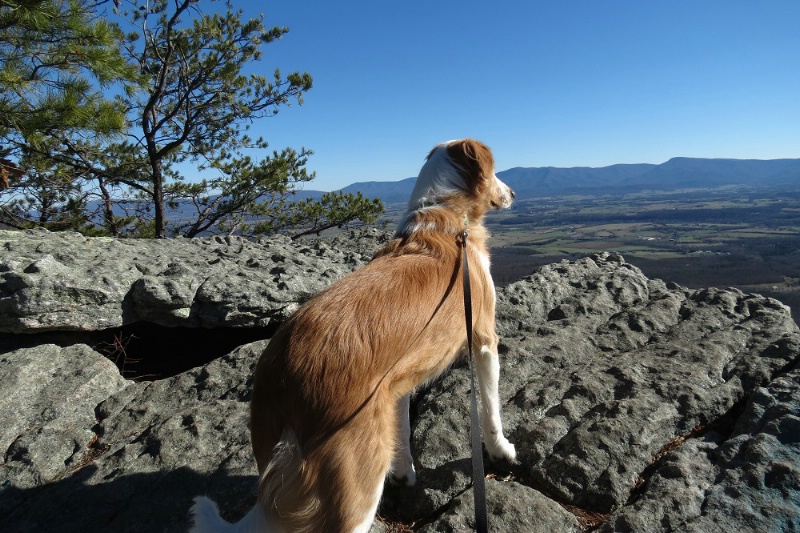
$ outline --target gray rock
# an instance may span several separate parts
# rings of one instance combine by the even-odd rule
[[[260,341],[246,346],[205,366],[170,378],[152,382],[131,383],[103,395],[102,401],[89,402],[94,440],[87,439],[74,453],[87,457],[64,476],[31,486],[20,482],[19,477],[10,477],[3,484],[0,528],[4,531],[186,531],[188,527],[187,511],[195,494],[209,494],[218,500],[224,509],[244,514],[246,504],[252,505],[257,477],[249,443],[248,414],[249,376],[266,341]]]
[[[690,439],[663,458],[652,476],[634,500],[623,508],[603,527],[601,531],[648,531],[671,530],[703,532],[708,531],[797,531],[800,526],[798,511],[800,497],[800,370],[794,369],[754,392],[731,434],[726,436],[713,431],[698,439]]]
[[[687,523],[692,531],[747,529],[767,531],[797,531],[800,527],[800,460],[800,370],[795,369],[771,381],[767,387],[758,388],[748,401],[746,410],[738,421],[730,438],[720,445],[716,466],[717,474],[714,485],[707,492],[700,517]]]
[[[550,271],[550,286],[562,286],[562,296],[550,302],[554,309],[575,309],[563,314],[549,312],[547,322],[526,321],[522,335],[506,330],[508,351],[505,358],[511,434],[522,447],[520,458],[525,473],[567,502],[597,512],[608,512],[624,504],[636,479],[663,444],[695,427],[718,419],[755,388],[765,384],[800,355],[800,335],[786,308],[776,301],[731,290],[712,289],[690,292],[649,281],[637,270],[608,255],[581,260],[559,282]],[[519,292],[528,282],[524,280],[504,291],[503,301]],[[574,278],[577,272],[586,297],[581,297]]]
[[[491,531],[541,533],[564,532],[581,533],[582,528],[577,518],[563,507],[531,488],[512,481],[507,482],[490,479],[486,482],[488,524]],[[425,533],[467,533],[475,530],[474,509],[474,499],[470,490],[455,497],[441,514],[433,523],[422,526],[419,531]]]
[[[520,464],[487,464],[489,512],[494,530],[571,532],[599,526],[602,531],[797,530],[800,511],[800,391],[800,331],[780,302],[732,289],[691,290],[647,278],[617,255],[603,254],[548,266],[498,292],[498,328],[501,334],[501,395],[506,433],[517,448]],[[199,368],[152,382],[126,382],[102,357],[85,346],[6,349],[0,360],[0,405],[8,423],[2,428],[4,463],[0,501],[0,531],[186,531],[192,496],[205,493],[218,501],[228,519],[238,518],[253,504],[256,479],[247,426],[251,371],[266,342],[259,340]],[[0,319],[7,332],[30,325],[36,330],[144,319],[165,325],[260,325],[280,318],[310,294],[366,260],[385,234],[356,234],[333,241],[289,242],[286,238],[249,243],[232,240],[119,241],[30,233],[25,239],[39,239],[39,253],[6,239],[6,250],[19,246],[26,254],[2,256],[1,307],[27,312]],[[472,524],[468,430],[469,373],[463,361],[440,379],[418,390],[413,402],[413,434],[418,480],[417,487],[388,486],[374,531],[392,531],[404,523],[426,532],[468,530]],[[108,281],[88,282],[86,264],[73,257],[94,257],[93,273],[108,272]],[[85,306],[64,307],[65,294],[83,294]],[[88,305],[91,286],[112,295]],[[108,248],[122,259],[113,278]],[[134,256],[135,273],[123,265]]]
[[[0,426],[0,448],[3,452],[4,462],[0,474],[0,485],[4,492],[12,487],[19,491],[55,482],[77,470],[92,459],[94,445],[97,439],[94,429],[96,422],[94,410],[96,405],[112,394],[125,389],[129,383],[121,377],[117,368],[107,359],[83,345],[72,346],[64,349],[53,345],[34,347],[0,355],[0,410],[3,422]],[[0,500],[0,516],[17,503],[13,497],[5,494]]]
[[[140,321],[147,321],[167,326],[212,327],[240,326],[257,327],[285,318],[303,301],[330,283],[368,261],[371,256],[359,252],[387,237],[382,231],[357,232],[349,247],[346,239],[330,242],[320,240],[295,243],[284,237],[248,241],[237,237],[223,238],[156,240],[133,240],[85,237],[77,233],[51,233],[39,230],[25,231],[0,231],[0,332],[14,333],[55,330],[100,330]]]

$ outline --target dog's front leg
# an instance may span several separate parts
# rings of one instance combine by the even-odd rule
[[[410,422],[410,394],[407,394],[398,401],[397,408],[397,445],[391,470],[391,476],[397,483],[404,483],[409,486],[415,485],[416,480],[416,476],[410,444],[411,431]]]
[[[481,398],[481,422],[484,444],[489,454],[492,459],[503,459],[514,462],[516,458],[516,453],[514,445],[510,443],[503,434],[500,412],[499,385],[499,359],[497,350],[483,344],[475,360],[475,364]]]

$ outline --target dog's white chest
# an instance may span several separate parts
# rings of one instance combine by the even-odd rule
[[[491,275],[490,264],[490,259],[487,253],[480,252],[478,253],[479,261],[479,267],[482,271],[482,273],[488,281],[489,286],[491,289],[493,299],[496,299],[496,295],[493,280]]]

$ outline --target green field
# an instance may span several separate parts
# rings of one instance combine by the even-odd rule
[[[623,195],[545,197],[517,202],[512,210],[490,214],[487,222],[492,232],[493,274],[498,285],[504,285],[530,273],[535,267],[563,259],[574,259],[601,251],[612,251],[622,254],[628,262],[642,269],[650,277],[672,281],[691,288],[712,286],[733,287],[774,297],[791,306],[796,322],[800,318],[800,187],[777,190],[737,187],[664,193],[653,192]]]

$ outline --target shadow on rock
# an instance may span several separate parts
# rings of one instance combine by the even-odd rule
[[[229,476],[223,473],[201,475],[188,468],[179,468],[174,470],[123,475],[106,483],[92,484],[88,481],[97,473],[98,467],[91,465],[60,481],[29,489],[21,489],[11,486],[4,487],[0,493],[3,501],[0,522],[0,530],[8,532],[32,532],[55,531],[62,533],[84,533],[88,531],[141,532],[186,532],[190,524],[189,511],[195,495],[208,495],[218,502],[226,518],[235,519],[244,514],[254,501],[253,491],[257,482],[257,476]]]

